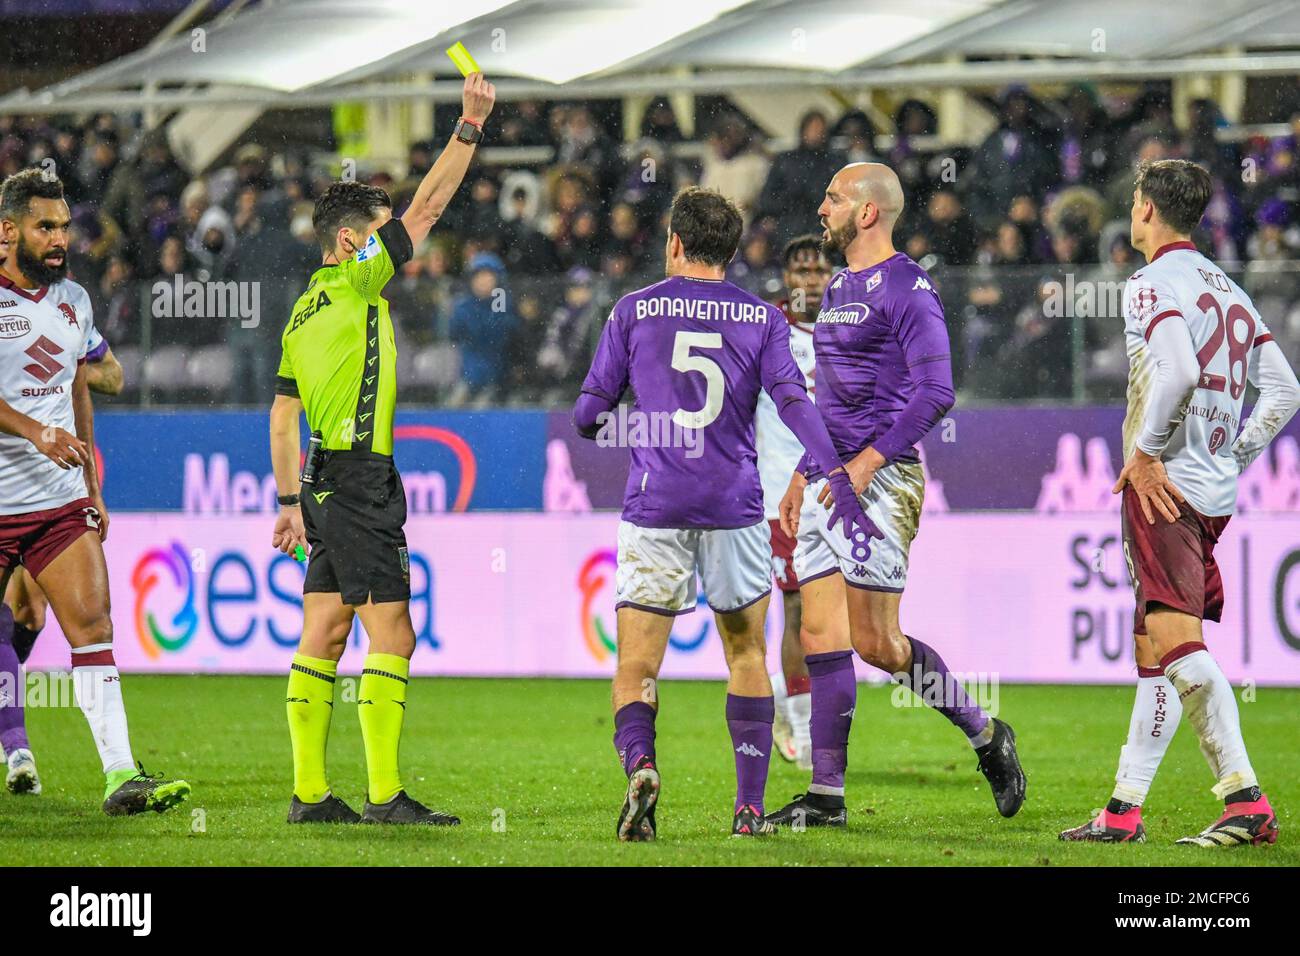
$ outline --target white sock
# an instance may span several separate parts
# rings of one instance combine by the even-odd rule
[[[788,720],[790,716],[787,706],[788,697],[784,675],[780,672],[770,673],[769,677],[773,692],[774,704],[778,711]]]
[[[120,676],[113,659],[111,643],[103,643],[72,649],[73,682],[76,699],[90,727],[101,758],[104,773],[135,769],[135,763],[131,751]]]
[[[801,693],[786,696],[786,703],[787,712],[792,728],[795,744],[801,748],[811,747],[810,727],[812,706],[811,693]]]
[[[1152,676],[1139,676],[1127,739],[1121,750],[1112,798],[1137,806],[1143,806],[1155,775],[1179,724],[1183,708],[1172,682],[1163,672]]]
[[[1203,645],[1195,645],[1198,649],[1165,663],[1165,672],[1177,690],[1187,717],[1195,728],[1199,738],[1202,752],[1217,780],[1212,792],[1221,799],[1235,791],[1255,786],[1258,782],[1249,760],[1241,733],[1238,709],[1233,688]]]

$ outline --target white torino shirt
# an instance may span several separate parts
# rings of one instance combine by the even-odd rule
[[[1259,347],[1273,340],[1248,296],[1190,242],[1177,242],[1160,249],[1150,263],[1129,278],[1124,294],[1125,334],[1130,366],[1127,412],[1123,428],[1123,452],[1126,461],[1136,446],[1151,454],[1159,452],[1169,477],[1195,510],[1206,516],[1222,516],[1234,513],[1239,465],[1232,448],[1238,434],[1247,380],[1257,380]],[[1188,402],[1165,421],[1146,423],[1149,410],[1160,405],[1155,394],[1157,359],[1152,334],[1164,322],[1185,323],[1199,367],[1199,381]],[[1158,438],[1169,436],[1162,452]]]
[[[0,398],[17,410],[43,424],[76,433],[71,390],[78,364],[85,358],[93,327],[91,300],[83,287],[67,279],[33,292],[17,288],[10,280],[0,275]],[[0,432],[0,515],[22,514],[56,508],[88,495],[82,468],[62,469],[24,438]]]
[[[779,505],[804,450],[803,446],[780,418],[774,403],[766,391],[760,390],[755,417],[756,458],[763,492],[765,518],[769,520],[777,518]],[[790,348],[796,363],[803,375],[810,399],[814,398],[814,368],[813,323],[790,321]]]

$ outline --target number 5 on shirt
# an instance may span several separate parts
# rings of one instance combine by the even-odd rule
[[[698,372],[704,375],[706,383],[704,406],[694,412],[679,408],[672,415],[673,422],[683,428],[697,429],[706,427],[718,417],[722,408],[725,390],[725,379],[721,367],[710,358],[691,354],[692,347],[704,349],[720,349],[723,343],[721,333],[711,333],[678,331],[675,336],[671,367],[680,372]]]

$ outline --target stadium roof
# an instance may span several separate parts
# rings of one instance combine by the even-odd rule
[[[1291,0],[1183,0],[1166,6],[1128,0],[515,0],[464,0],[412,3],[407,0],[283,0],[239,4],[206,25],[201,49],[191,37],[192,17],[142,50],[35,93],[23,90],[0,100],[0,111],[45,112],[191,104],[322,105],[344,99],[389,98],[459,99],[459,77],[442,50],[461,40],[498,84],[499,98],[601,95],[815,85],[983,85],[1009,82],[1186,75],[1232,72],[1300,73],[1300,5]]]

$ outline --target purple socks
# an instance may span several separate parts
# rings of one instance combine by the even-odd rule
[[[813,773],[809,793],[843,796],[848,742],[856,700],[856,684],[852,651],[845,650],[806,656],[810,678],[812,701],[811,724],[811,740],[813,752]]]
[[[655,761],[655,725],[656,711],[647,703],[638,701],[623,706],[616,712],[614,720],[615,724],[614,743],[626,775],[630,775],[643,756]]]
[[[764,799],[772,742],[772,729],[775,710],[773,697],[743,697],[728,693],[726,703],[726,717],[734,753],[737,783],[735,810],[747,805],[753,807],[761,816],[764,809]]]
[[[908,637],[912,650],[912,664],[908,671],[895,677],[900,684],[909,688],[927,704],[942,714],[970,738],[975,738],[984,730],[990,720],[987,713],[970,699],[962,685],[951,676],[946,664],[935,650],[917,639]]]
[[[17,654],[12,644],[14,620],[11,610],[0,602],[0,746],[6,756],[18,749],[30,749],[26,733],[24,707],[25,687]]]

